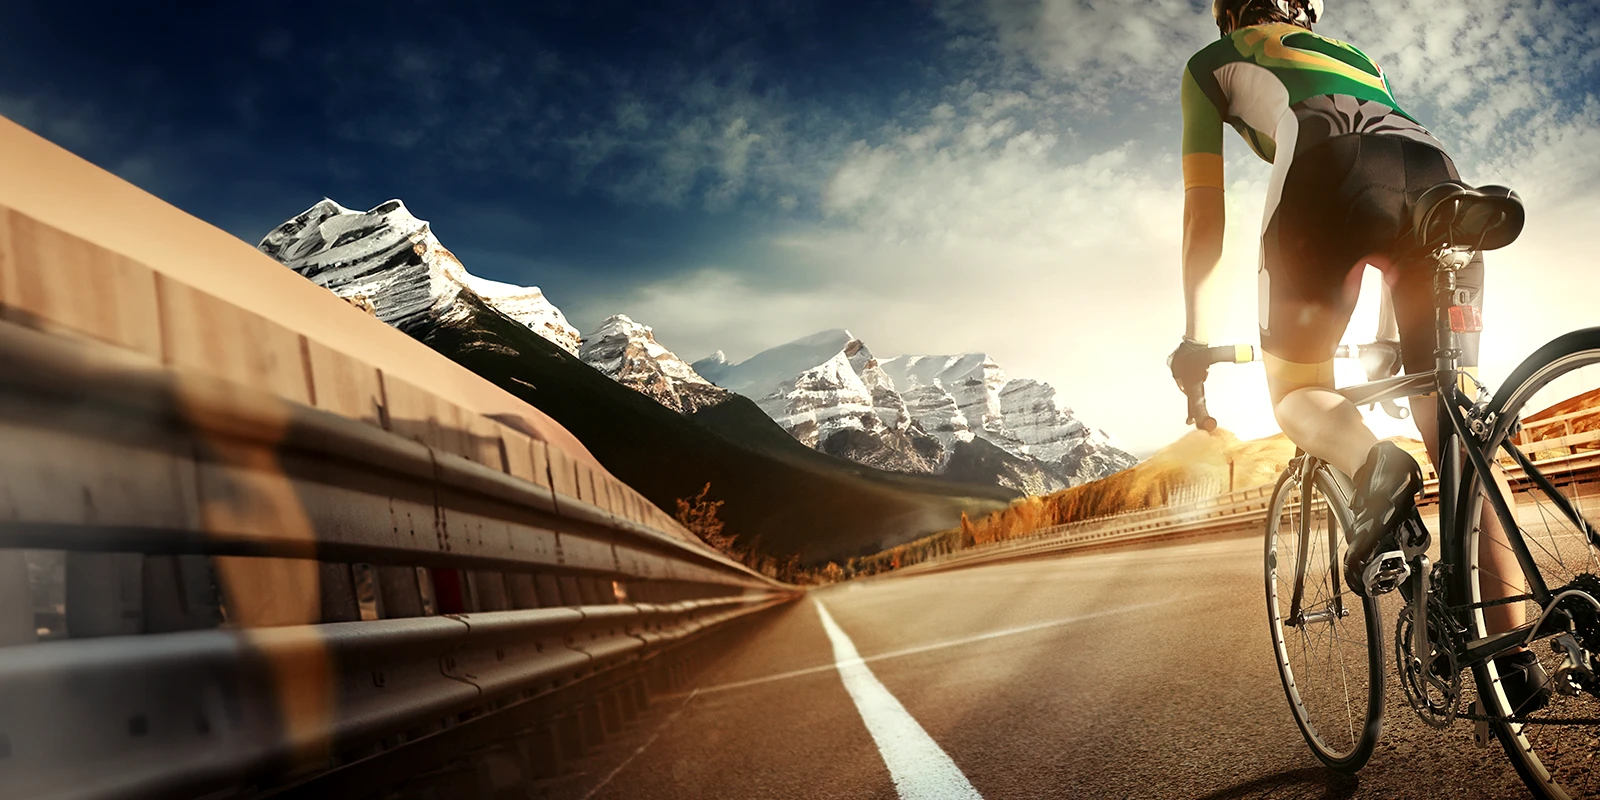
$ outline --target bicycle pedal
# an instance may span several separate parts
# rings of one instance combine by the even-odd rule
[[[1374,597],[1385,594],[1394,590],[1410,577],[1410,568],[1402,551],[1396,550],[1377,554],[1363,571],[1363,584],[1366,588],[1366,595]]]

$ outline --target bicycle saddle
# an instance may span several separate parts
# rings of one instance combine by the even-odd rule
[[[1412,215],[1413,229],[1419,249],[1430,252],[1442,248],[1464,247],[1482,251],[1498,249],[1510,244],[1519,236],[1525,221],[1525,211],[1517,194],[1508,187],[1492,185],[1475,188],[1459,181],[1444,181],[1424,191],[1414,204]]]

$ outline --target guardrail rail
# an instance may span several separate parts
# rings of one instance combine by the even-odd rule
[[[1270,484],[1239,490],[1189,502],[1135,510],[1043,528],[1028,534],[982,546],[953,551],[916,563],[901,566],[895,573],[912,573],[968,566],[1020,557],[1182,537],[1263,532],[1274,486]],[[1559,485],[1578,481],[1600,493],[1600,431],[1573,431],[1574,422],[1600,416],[1600,407],[1529,422],[1517,439],[1517,446],[1540,466],[1560,467],[1548,476]],[[1431,465],[1424,464],[1424,491],[1420,506],[1424,509],[1437,505],[1438,478]],[[1501,465],[1515,491],[1525,486],[1521,467],[1502,456]]]
[[[340,785],[353,797],[383,788],[342,778],[382,762],[390,782],[462,750],[440,744],[471,728],[464,747],[511,740],[533,774],[646,702],[645,684],[678,679],[677,645],[798,596],[797,591],[718,554],[559,435],[539,413],[479,385],[417,385],[417,374],[456,376],[465,371],[238,242],[213,269],[233,270],[319,312],[271,305],[250,309],[197,288],[175,269],[134,259],[145,237],[217,232],[75,160],[91,220],[144,212],[173,221],[171,230],[110,232],[129,246],[117,251],[13,208],[0,207],[0,797],[176,797],[223,791],[240,796]],[[342,326],[368,337],[358,344],[329,339]],[[73,158],[24,140],[40,157]]]

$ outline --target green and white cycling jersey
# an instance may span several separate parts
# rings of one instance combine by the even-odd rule
[[[1398,106],[1385,75],[1375,62],[1355,47],[1291,24],[1273,23],[1242,28],[1200,50],[1188,62],[1182,79],[1181,94],[1184,122],[1182,149],[1185,187],[1209,186],[1223,188],[1222,123],[1230,123],[1261,158],[1274,164],[1273,196],[1269,198],[1269,215],[1292,157],[1333,136],[1349,133],[1372,133],[1414,139],[1444,149],[1427,130]],[[1286,151],[1291,158],[1278,158]]]

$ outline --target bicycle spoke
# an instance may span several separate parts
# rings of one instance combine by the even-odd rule
[[[1503,392],[1505,406],[1493,410],[1502,419],[1522,421],[1522,432],[1514,445],[1526,458],[1505,455],[1524,472],[1509,498],[1520,537],[1541,580],[1553,593],[1585,573],[1600,573],[1600,553],[1587,531],[1600,508],[1600,449],[1580,436],[1600,429],[1600,338],[1592,337],[1586,348],[1552,356],[1548,364],[1528,373],[1521,384]],[[1597,750],[1600,728],[1600,698],[1584,691],[1575,696],[1553,694],[1544,708],[1536,709],[1516,694],[1520,676],[1503,675],[1494,662],[1475,666],[1479,694],[1510,759],[1538,798],[1600,797],[1600,764]],[[1463,555],[1470,560],[1466,600],[1488,601],[1500,597],[1526,595],[1528,585],[1508,541],[1486,537],[1482,528],[1468,530]],[[1487,607],[1468,616],[1475,639],[1491,632],[1487,625],[1536,619],[1544,610],[1532,598],[1513,602],[1490,614]],[[1547,674],[1554,674],[1566,658],[1545,639],[1530,648]],[[1512,722],[1505,717],[1520,717],[1527,722]]]
[[[1280,615],[1289,615],[1288,601],[1298,589],[1300,600],[1298,630],[1283,629],[1283,653],[1280,664],[1295,715],[1314,751],[1332,765],[1344,758],[1357,766],[1370,754],[1371,741],[1367,738],[1371,693],[1371,659],[1368,651],[1366,604],[1346,588],[1335,593],[1332,570],[1340,567],[1336,552],[1329,552],[1330,536],[1338,536],[1337,522],[1320,490],[1286,484],[1276,505],[1276,571],[1273,579]],[[1336,616],[1334,612],[1342,597],[1346,616]],[[1304,558],[1302,580],[1295,584]],[[1308,534],[1302,538],[1302,525]]]

